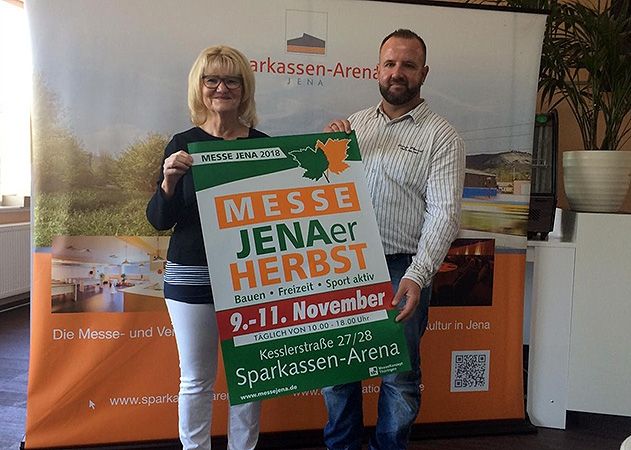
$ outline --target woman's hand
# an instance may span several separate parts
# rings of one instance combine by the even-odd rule
[[[340,132],[342,131],[347,133],[351,133],[351,126],[350,122],[346,119],[340,119],[329,122],[331,123],[327,124],[323,131],[326,132]]]
[[[163,170],[164,179],[162,182],[161,187],[167,198],[171,198],[175,191],[175,187],[180,178],[191,168],[193,161],[192,156],[183,150],[181,150],[171,155],[164,161]]]

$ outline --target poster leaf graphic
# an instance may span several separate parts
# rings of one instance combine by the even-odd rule
[[[319,139],[316,144],[316,149],[324,151],[329,164],[327,169],[336,174],[340,174],[350,166],[344,161],[347,157],[347,151],[350,143],[350,139],[329,139],[323,144]]]
[[[310,147],[306,147],[306,148],[289,152],[293,159],[296,160],[301,168],[305,169],[303,177],[311,179],[315,181],[320,180],[329,166],[329,162],[324,152],[320,149],[315,150]]]

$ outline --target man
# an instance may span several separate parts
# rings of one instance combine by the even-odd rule
[[[387,36],[381,43],[377,73],[382,100],[379,105],[353,114],[348,120],[336,120],[327,125],[324,131],[356,131],[372,200],[380,231],[395,295],[392,302],[400,311],[395,320],[403,323],[405,336],[409,347],[412,371],[383,376],[378,404],[378,416],[375,433],[370,437],[370,450],[394,450],[407,448],[411,428],[420,408],[420,340],[426,328],[431,280],[446,254],[459,229],[460,202],[462,195],[465,162],[464,143],[446,120],[430,111],[420,92],[429,71],[426,61],[426,45],[418,35],[410,30],[400,29]],[[329,450],[361,450],[363,426],[360,382],[324,388],[323,392],[329,416],[324,432],[325,443]]]

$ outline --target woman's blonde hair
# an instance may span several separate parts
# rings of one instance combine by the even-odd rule
[[[223,45],[207,47],[199,54],[190,71],[188,85],[188,104],[192,122],[197,126],[202,125],[208,119],[208,114],[212,114],[204,104],[202,93],[202,75],[211,74],[215,71],[220,70],[234,75],[242,76],[243,82],[241,89],[242,97],[238,110],[239,118],[246,126],[253,127],[258,123],[254,98],[255,90],[255,83],[254,74],[247,59],[239,50]]]

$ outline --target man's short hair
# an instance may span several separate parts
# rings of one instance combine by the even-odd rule
[[[397,29],[385,37],[382,41],[379,50],[381,50],[384,45],[390,38],[395,37],[406,39],[413,39],[417,40],[420,44],[423,50],[425,58],[424,59],[424,65],[426,60],[427,54],[427,48],[425,43],[423,39],[416,33],[408,29]]]

